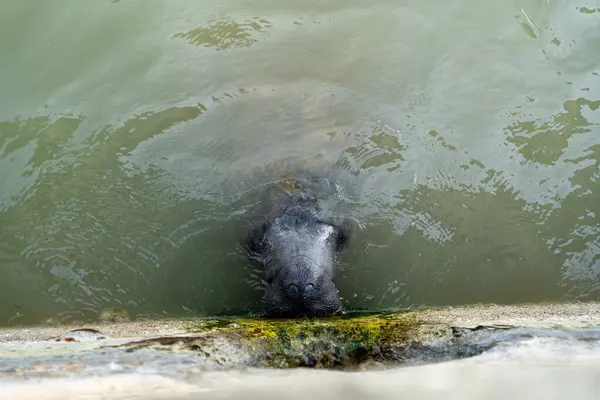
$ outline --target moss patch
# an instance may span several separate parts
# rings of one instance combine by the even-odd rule
[[[328,368],[356,366],[371,360],[385,361],[390,358],[390,349],[406,346],[414,341],[414,330],[422,324],[416,318],[418,312],[407,312],[388,314],[361,314],[349,316],[340,316],[318,319],[272,319],[250,318],[227,318],[191,321],[186,328],[189,332],[222,336],[237,342],[243,347],[253,350],[254,364],[282,368],[306,366]]]
[[[122,309],[114,308],[106,308],[101,311],[98,320],[105,323],[109,323],[126,322],[130,321],[130,317],[127,311]]]

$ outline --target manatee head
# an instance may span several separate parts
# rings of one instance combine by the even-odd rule
[[[266,283],[263,310],[267,317],[319,317],[332,315],[342,312],[342,302],[333,279],[335,267],[339,256],[349,240],[350,226],[344,221],[340,224],[325,216],[321,209],[314,193],[300,190],[284,196],[283,201],[270,203],[269,211],[264,221],[253,226],[246,240],[246,248],[250,257],[264,265],[264,279]]]

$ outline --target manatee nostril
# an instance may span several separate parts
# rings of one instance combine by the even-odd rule
[[[309,293],[313,291],[314,289],[314,285],[311,283],[310,283],[305,286],[304,291],[305,293]]]
[[[291,295],[295,295],[294,296],[299,294],[299,288],[294,284],[289,284],[288,289]]]

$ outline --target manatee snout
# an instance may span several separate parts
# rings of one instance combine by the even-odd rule
[[[316,286],[322,282],[322,277],[317,276],[317,272],[324,269],[314,264],[314,262],[302,260],[296,262],[289,266],[281,266],[282,281],[282,290],[284,295],[291,300],[298,301],[308,302],[315,292]]]
[[[342,311],[342,303],[337,289],[331,277],[326,271],[330,270],[332,266],[328,268],[313,262],[300,261],[286,265],[282,264],[279,269],[281,275],[274,278],[267,289],[264,305],[264,311],[267,316],[281,316],[285,317],[302,316],[326,316],[336,314]]]
[[[296,301],[306,301],[310,299],[310,295],[314,289],[314,283],[308,283],[306,284],[302,283],[290,283],[288,286],[286,296]]]

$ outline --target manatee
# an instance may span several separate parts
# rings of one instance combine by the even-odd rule
[[[263,301],[263,310],[266,317],[320,317],[343,313],[342,301],[334,281],[334,274],[339,256],[348,243],[350,236],[349,226],[345,221],[339,224],[324,218],[316,193],[298,182],[293,182],[293,190],[283,192],[283,199],[274,200],[269,206],[269,210],[260,223],[254,225],[246,238],[245,247],[250,258],[263,264],[263,278],[266,284],[266,289]]]

